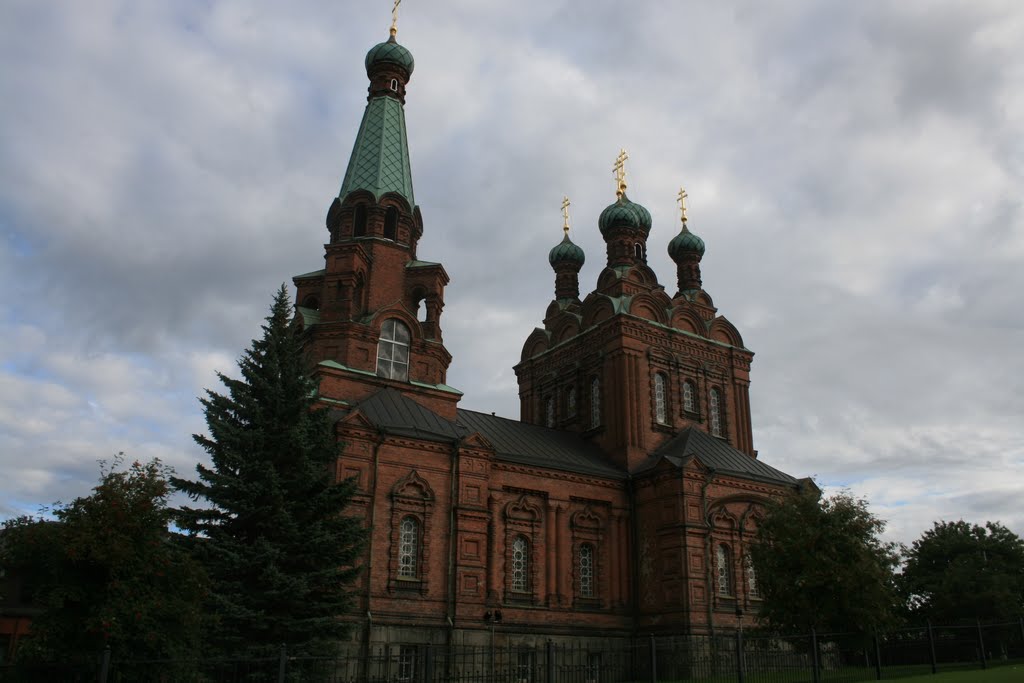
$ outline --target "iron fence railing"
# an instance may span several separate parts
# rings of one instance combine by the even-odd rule
[[[229,659],[135,660],[105,650],[90,661],[44,664],[11,664],[0,666],[0,682],[63,681],[74,683],[231,683],[305,681],[328,683],[792,683],[850,683],[969,668],[983,668],[1014,663],[1024,666],[1024,618],[1010,623],[927,625],[877,633],[817,633],[782,635],[749,630],[714,634],[662,635],[605,641],[599,646],[548,641],[539,645],[474,647],[410,643],[351,648],[329,658],[291,656],[284,647],[261,656]]]

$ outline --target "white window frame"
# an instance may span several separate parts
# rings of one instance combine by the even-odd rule
[[[663,425],[667,424],[668,414],[666,396],[666,379],[663,373],[657,371],[654,376],[655,419],[657,423]]]
[[[398,577],[404,579],[414,579],[418,577],[419,561],[420,523],[414,516],[408,515],[401,519],[399,526],[398,567]]]
[[[377,363],[376,374],[382,377],[399,381],[408,381],[411,349],[411,334],[408,327],[398,319],[390,318],[382,322],[377,352]]]

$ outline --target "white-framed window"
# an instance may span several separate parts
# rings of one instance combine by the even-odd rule
[[[390,89],[395,92],[399,91],[398,90],[398,83],[397,79],[391,79],[390,85]]]
[[[416,645],[400,645],[398,655],[396,678],[395,680],[403,682],[410,682],[415,680],[417,652]]]
[[[654,378],[655,418],[657,423],[666,425],[667,419],[666,392],[666,385],[665,376],[661,373],[655,373]]]
[[[399,533],[398,574],[399,578],[414,578],[418,577],[419,533],[419,523],[414,517],[408,516],[402,519],[400,524]]]
[[[709,403],[708,408],[710,433],[715,436],[722,436],[721,402],[720,391],[716,388],[712,388],[709,393]]]
[[[696,393],[693,383],[687,380],[683,384],[682,388],[683,406],[684,412],[693,413],[697,412],[696,399]]]
[[[727,545],[721,544],[716,547],[716,564],[717,590],[720,595],[732,595],[732,582],[730,558],[731,554]]]
[[[409,330],[403,323],[395,319],[388,319],[382,324],[377,356],[377,375],[386,378],[404,381],[408,380],[409,356],[411,337]]]
[[[756,571],[752,559],[748,553],[744,558],[744,566],[748,592],[748,596],[755,599],[760,597],[759,589],[757,580]]]
[[[579,554],[578,558],[579,566],[579,588],[580,596],[586,598],[594,597],[594,546],[588,543],[582,543],[579,548]]]
[[[545,401],[545,425],[550,428],[554,427],[556,414],[555,407],[555,400],[553,396],[549,396]]]
[[[595,376],[591,379],[590,390],[590,427],[595,428],[601,425],[601,391],[599,378]]]
[[[513,541],[512,546],[511,569],[511,590],[517,592],[529,592],[529,544],[527,540],[524,536],[517,536]]]
[[[571,417],[576,415],[576,391],[575,387],[569,387],[566,397],[566,414]]]

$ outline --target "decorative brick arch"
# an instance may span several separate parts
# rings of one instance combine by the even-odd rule
[[[572,593],[574,604],[591,607],[598,607],[607,604],[609,598],[606,579],[608,563],[605,558],[608,552],[605,541],[606,520],[589,505],[587,505],[570,516],[570,526],[572,541],[572,556],[571,560],[572,574]],[[592,568],[593,594],[587,597],[582,594],[580,585],[581,569],[580,565],[581,549],[585,543],[593,548]]]
[[[532,604],[540,604],[539,548],[540,534],[543,524],[543,515],[540,505],[531,500],[531,496],[525,494],[506,504],[504,510],[505,531],[504,538],[504,574],[503,581],[505,600],[513,602],[528,602]],[[528,560],[527,564],[528,580],[527,591],[512,591],[513,546],[515,539],[520,537],[524,538],[527,544]]]
[[[396,482],[390,492],[392,511],[389,532],[388,571],[388,592],[393,593],[398,591],[416,593],[424,597],[429,591],[425,570],[431,560],[432,514],[436,497],[431,486],[416,470],[412,470],[407,475]],[[399,532],[402,520],[408,517],[416,521],[419,531],[417,565],[420,569],[417,577],[399,577]]]

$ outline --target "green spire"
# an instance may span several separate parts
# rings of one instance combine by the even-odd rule
[[[357,190],[368,190],[379,200],[384,193],[395,192],[403,196],[409,203],[411,207],[415,206],[407,135],[403,104],[396,99],[388,96],[377,96],[369,99],[358,133],[339,195],[342,200],[351,192]]]

